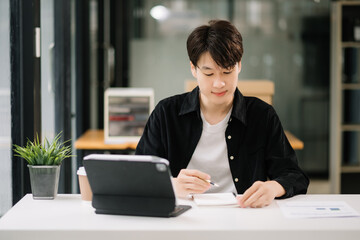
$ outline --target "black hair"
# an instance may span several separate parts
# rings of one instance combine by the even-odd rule
[[[187,40],[187,49],[190,60],[195,67],[197,67],[197,63],[201,55],[206,52],[209,52],[214,61],[221,67],[226,69],[231,68],[236,65],[236,63],[240,62],[243,54],[243,50],[242,37],[240,33],[233,24],[228,21],[222,20],[211,20],[208,25],[203,25],[196,28],[189,36]]]

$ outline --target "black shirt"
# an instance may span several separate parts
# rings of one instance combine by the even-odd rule
[[[308,178],[298,166],[296,155],[284,133],[280,120],[272,106],[254,97],[244,97],[237,88],[234,94],[232,111],[225,134],[230,169],[235,186],[240,195],[256,181],[275,180],[283,186],[286,192],[283,198],[292,196],[296,194],[306,193],[309,182]],[[201,137],[203,124],[200,114],[199,89],[198,87],[191,92],[173,96],[160,101],[150,116],[136,150],[136,154],[145,155],[155,155],[169,160],[172,175],[176,177],[181,169],[186,168]]]

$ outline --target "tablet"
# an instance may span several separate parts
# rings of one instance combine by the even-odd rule
[[[84,157],[84,165],[93,194],[92,204],[97,214],[114,214],[127,215],[150,216],[172,217],[177,216],[191,208],[190,206],[182,205],[176,205],[176,198],[173,189],[169,167],[169,162],[165,159],[153,156],[137,155],[96,154],[92,154]]]

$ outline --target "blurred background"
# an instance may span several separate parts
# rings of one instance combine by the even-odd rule
[[[0,4],[0,64],[3,75],[0,81],[1,114],[0,135],[1,157],[0,180],[0,216],[30,190],[27,170],[23,162],[12,155],[11,144],[23,144],[27,138],[33,139],[35,131],[43,137],[52,138],[62,130],[66,139],[72,139],[72,144],[89,129],[104,129],[104,91],[111,87],[130,87],[153,88],[155,103],[166,97],[184,92],[185,81],[193,79],[186,50],[186,40],[192,29],[213,19],[225,19],[231,21],[243,35],[244,52],[239,80],[271,80],[275,86],[273,104],[285,129],[290,131],[304,143],[304,149],[296,151],[300,165],[315,183],[320,182],[320,187],[311,191],[318,193],[329,193],[329,154],[331,31],[332,1],[328,0],[118,0],[32,0],[2,0]],[[61,175],[59,193],[78,193],[76,170],[82,163],[83,151],[73,148],[77,156],[63,164]],[[34,37],[34,26],[42,29],[37,41]],[[40,55],[36,55],[36,43],[39,47]],[[358,7],[354,14],[359,17]],[[27,89],[35,89],[33,93]]]

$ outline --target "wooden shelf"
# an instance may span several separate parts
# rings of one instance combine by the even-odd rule
[[[341,172],[344,173],[360,173],[360,165],[355,165],[353,166],[342,166],[341,168]]]
[[[344,52],[350,48],[360,49],[360,41],[342,41],[344,18],[353,17],[353,13],[349,13],[349,9],[354,12],[360,10],[360,0],[356,1],[332,1],[331,6],[331,30],[330,34],[331,38],[331,57],[330,76],[331,80],[330,93],[330,141],[329,152],[330,164],[329,168],[330,172],[331,190],[334,193],[341,193],[343,185],[348,183],[342,183],[342,173],[360,173],[360,163],[356,165],[342,165],[342,157],[344,153],[343,144],[344,144],[343,133],[346,132],[360,132],[360,123],[348,122],[342,122],[346,119],[345,112],[344,97],[349,93],[345,90],[354,91],[360,90],[360,79],[355,79],[359,82],[352,81],[346,82],[345,69],[349,64],[355,64],[351,59],[347,59],[344,62]],[[356,73],[358,73],[360,69],[356,69]]]
[[[342,47],[345,48],[360,48],[360,42],[342,42]]]
[[[342,85],[342,89],[345,90],[360,90],[360,83],[343,83]]]
[[[343,124],[342,127],[342,131],[360,131],[360,124]]]

